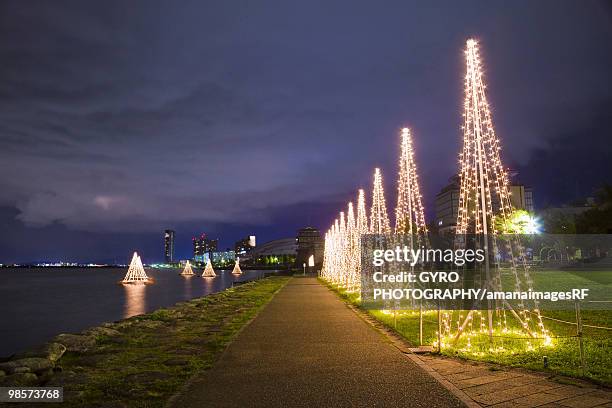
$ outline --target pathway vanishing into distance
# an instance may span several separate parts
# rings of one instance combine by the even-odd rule
[[[395,347],[381,334],[352,311],[330,291],[312,278],[294,278],[282,289],[251,323],[236,338],[213,367],[196,377],[170,404],[174,407],[208,406],[235,407],[255,406],[264,407],[315,406],[324,407],[361,406],[462,407],[461,401]]]

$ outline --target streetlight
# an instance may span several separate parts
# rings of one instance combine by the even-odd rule
[[[308,258],[308,262],[309,272],[311,272],[313,267],[315,266],[314,257],[314,255],[312,255]]]

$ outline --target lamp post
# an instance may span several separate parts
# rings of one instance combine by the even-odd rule
[[[310,256],[308,259],[308,265],[309,273],[313,272],[312,271],[312,269],[315,265],[314,259],[314,255],[315,254],[311,255]]]

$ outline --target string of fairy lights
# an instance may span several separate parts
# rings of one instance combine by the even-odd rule
[[[460,188],[456,231],[455,248],[465,247],[467,233],[479,238],[476,243],[488,253],[496,254],[502,244],[510,258],[510,269],[515,291],[524,291],[534,288],[525,259],[524,249],[517,239],[502,237],[495,220],[509,218],[514,210],[511,200],[509,178],[500,156],[500,142],[494,131],[491,112],[487,101],[481,61],[477,41],[468,39],[465,50],[466,66],[463,123],[463,147],[459,157]],[[348,204],[346,214],[343,210],[325,235],[324,259],[321,274],[322,278],[351,292],[360,290],[360,238],[364,233],[408,236],[412,247],[429,246],[428,236],[410,128],[403,128],[400,135],[400,153],[395,214],[395,227],[392,232],[387,211],[381,169],[375,168],[369,222],[365,202],[365,191],[359,190],[355,217],[352,203]],[[543,340],[543,344],[551,344],[550,332],[545,328],[536,300],[528,306],[522,299],[515,309],[506,302],[489,303],[487,310],[457,311],[442,312],[439,337],[443,343],[456,343],[461,336],[468,350],[475,336],[502,336],[514,333],[527,334],[530,338]],[[489,256],[479,272],[476,283],[493,290],[502,290],[501,265],[490,265]],[[509,323],[510,315],[518,321],[520,330],[511,329]]]

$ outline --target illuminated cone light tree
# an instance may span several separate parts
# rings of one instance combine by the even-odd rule
[[[424,209],[420,192],[410,130],[404,127],[401,134],[401,143],[400,166],[398,184],[398,192],[396,212],[395,234],[408,234],[411,248],[419,248],[427,242],[427,230],[424,213]]]
[[[513,209],[510,199],[508,175],[502,164],[500,156],[500,143],[494,132],[491,115],[487,101],[477,42],[472,39],[467,41],[466,56],[466,64],[463,136],[463,148],[460,158],[460,192],[455,246],[462,249],[467,243],[466,234],[474,234],[477,243],[485,252],[485,259],[479,279],[481,286],[494,290],[501,290],[501,280],[499,268],[494,273],[491,263],[492,255],[497,254],[499,242],[494,220],[498,217],[502,220],[509,219]],[[506,302],[501,305],[488,304],[486,324],[481,312],[470,311],[466,316],[458,318],[457,331],[454,336],[456,341],[462,333],[470,333],[474,324],[479,332],[487,331],[492,340],[494,311],[503,325],[502,330],[507,330],[505,311],[509,310],[519,321],[523,329],[532,337],[536,336],[535,330],[540,330],[544,338],[549,339],[536,304],[534,311],[538,328],[531,328],[530,323],[529,312],[521,301],[518,313]],[[506,240],[506,250],[511,259],[511,268],[515,278],[515,290],[531,289],[531,281],[521,245],[517,240]],[[451,323],[447,321],[444,327],[451,328]],[[475,315],[480,318],[480,322],[476,322]]]
[[[346,261],[345,286],[348,290],[352,290],[356,285],[357,275],[356,275],[358,266],[357,265],[360,259],[358,255],[358,248],[360,244],[359,236],[356,227],[356,222],[353,207],[353,203],[349,201],[348,205],[346,233]]]
[[[372,206],[370,216],[370,233],[375,234],[387,234],[391,233],[390,223],[388,218],[384,193],[382,175],[380,169],[376,167],[374,176],[373,191]]]
[[[352,281],[353,286],[348,288],[350,290],[359,291],[361,288],[361,237],[369,232],[368,221],[365,199],[365,193],[363,189],[359,189],[357,203],[357,211],[355,227],[355,233],[354,237],[355,241],[355,253],[354,251],[355,265],[354,278]]]
[[[242,272],[239,265],[239,259],[237,256],[235,263],[235,265],[232,272],[233,275],[241,275],[242,273]]]
[[[423,205],[419,185],[410,129],[404,127],[401,132],[401,142],[397,194],[397,204],[395,210],[395,231],[397,243],[414,250],[422,249],[420,247],[429,247]],[[421,303],[419,301],[419,310],[422,311]],[[415,267],[411,265],[411,271],[414,272]],[[420,263],[419,268],[424,267]],[[413,306],[416,306],[413,299]]]
[[[127,272],[122,282],[126,284],[143,284],[149,282],[150,280],[145,271],[143,265],[139,256],[135,251]]]
[[[333,283],[339,283],[339,277],[340,272],[338,267],[340,254],[339,249],[339,233],[338,235],[339,224],[337,218],[328,232],[328,237],[326,240],[324,254],[324,261],[323,274],[327,280]]]
[[[333,226],[325,233],[323,264],[322,268],[321,273],[322,278],[328,281],[332,282],[333,268],[333,262],[334,258],[333,247],[334,243],[333,238]]]
[[[202,275],[203,278],[214,277],[216,276],[216,272],[215,274],[210,258],[209,260],[208,258],[207,263]]]
[[[181,273],[182,276],[190,276],[194,275],[194,273],[192,269],[189,261],[187,261],[185,266],[182,272]]]
[[[360,235],[367,234],[369,230],[365,199],[365,193],[363,189],[360,189],[358,193],[357,210],[356,228]]]
[[[337,277],[338,283],[344,285],[345,283],[344,275],[347,273],[348,261],[347,251],[348,247],[347,233],[346,226],[345,215],[343,211],[341,211],[340,216],[338,234],[338,245],[339,255],[337,269]]]

